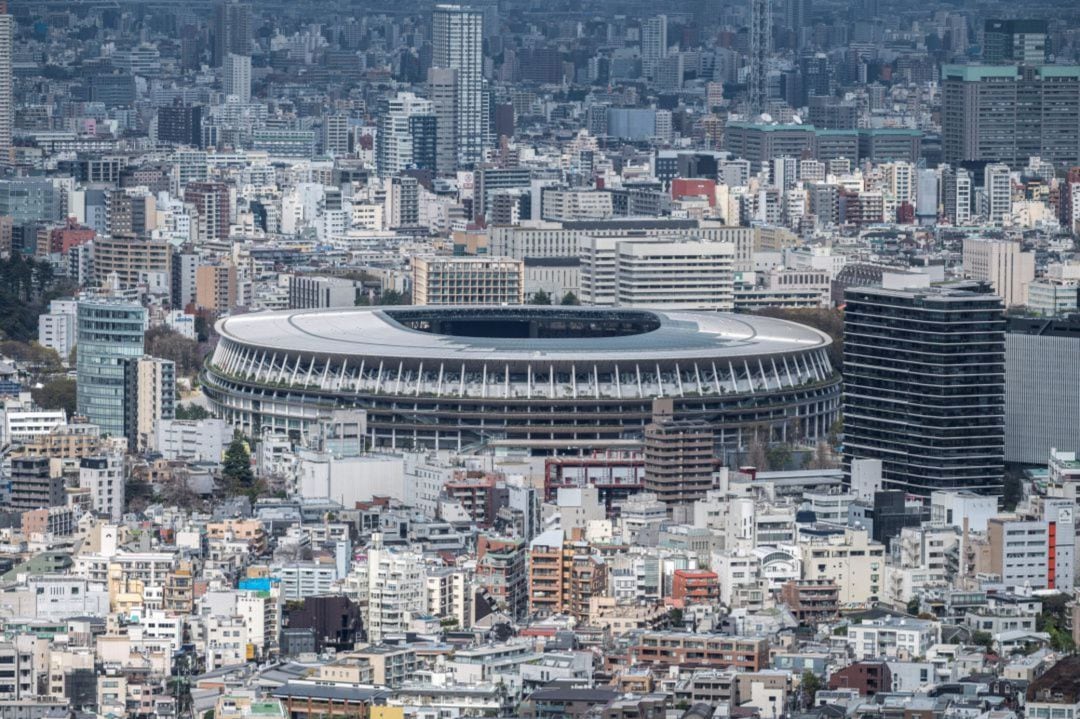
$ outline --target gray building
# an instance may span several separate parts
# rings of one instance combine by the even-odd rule
[[[353,307],[356,303],[358,290],[356,281],[335,277],[289,275],[289,309],[314,309],[338,307]]]
[[[1029,159],[1036,156],[1059,165],[1080,164],[1080,124],[1076,121],[1080,112],[1080,66],[1048,65],[1037,67],[1014,65],[944,65],[941,74],[942,98],[942,143],[945,162],[953,164],[970,162],[985,163],[1006,163],[1015,170],[1025,166]]]
[[[1080,449],[1080,364],[1080,318],[1074,316],[1068,319],[1010,318],[1005,343],[1005,435],[1006,439],[1005,458],[1007,462],[1046,465],[1051,448],[1069,451]]]

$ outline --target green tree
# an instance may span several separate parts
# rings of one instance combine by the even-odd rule
[[[531,295],[528,303],[534,305],[551,305],[552,301],[551,296],[545,291],[541,289]]]
[[[210,418],[212,415],[207,409],[200,405],[190,404],[177,404],[175,411],[175,418],[185,420],[198,420]]]
[[[785,444],[778,444],[768,448],[766,452],[767,462],[768,468],[772,471],[781,471],[786,469],[790,463],[792,454],[789,446]]]
[[[971,642],[976,645],[982,646],[988,652],[993,651],[993,637],[990,633],[983,631],[974,631],[971,636]]]
[[[255,477],[251,467],[250,454],[245,438],[239,431],[235,431],[231,442],[226,450],[222,470],[223,483],[227,492],[232,495],[250,492],[255,486]]]
[[[805,670],[802,675],[800,686],[805,707],[813,706],[815,699],[816,693],[823,688],[821,680],[817,674],[810,670]]]
[[[921,603],[919,597],[914,597],[907,603],[906,610],[908,614],[915,616],[919,614]]]
[[[580,305],[580,300],[573,291],[567,291],[561,299],[560,304],[566,306],[573,306]]]
[[[185,337],[167,326],[162,325],[149,329],[145,334],[145,350],[147,354],[169,360],[175,363],[178,375],[190,377],[198,373],[202,364],[202,357],[198,343]]]
[[[62,409],[70,416],[76,414],[77,406],[76,380],[65,377],[57,377],[44,382],[40,387],[31,388],[31,395],[35,403],[43,409],[57,410]]]

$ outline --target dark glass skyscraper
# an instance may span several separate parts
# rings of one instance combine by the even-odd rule
[[[965,283],[941,287],[909,289],[851,288],[846,291],[844,366],[844,468],[849,473],[852,459],[871,458],[882,459],[884,487],[926,495],[936,489],[967,489],[980,492],[1001,492],[1004,468],[1004,345],[1005,323],[1002,302],[984,283]]]

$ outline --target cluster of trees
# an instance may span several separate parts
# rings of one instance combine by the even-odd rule
[[[535,305],[550,305],[554,304],[551,295],[543,290],[539,290],[528,298],[528,304]],[[565,306],[569,306],[580,305],[580,301],[573,291],[567,291],[558,304]]]
[[[377,294],[370,294],[362,293],[355,302],[355,306],[378,306],[401,305],[410,305],[412,301],[411,296],[407,293],[399,292],[393,289],[389,289]]]
[[[46,310],[49,302],[57,297],[72,294],[76,288],[69,279],[56,277],[51,263],[26,258],[16,252],[12,257],[0,260],[0,337],[27,343],[37,335],[37,317]]]
[[[175,363],[178,376],[194,376],[200,370],[202,363],[202,353],[198,342],[187,338],[167,326],[161,325],[148,330],[145,335],[145,352],[150,355],[169,360]]]

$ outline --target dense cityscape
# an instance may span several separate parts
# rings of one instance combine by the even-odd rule
[[[927,6],[888,0],[402,0],[42,0],[0,0],[0,719],[1080,719],[1080,61],[1080,5],[1042,0],[931,0]]]

